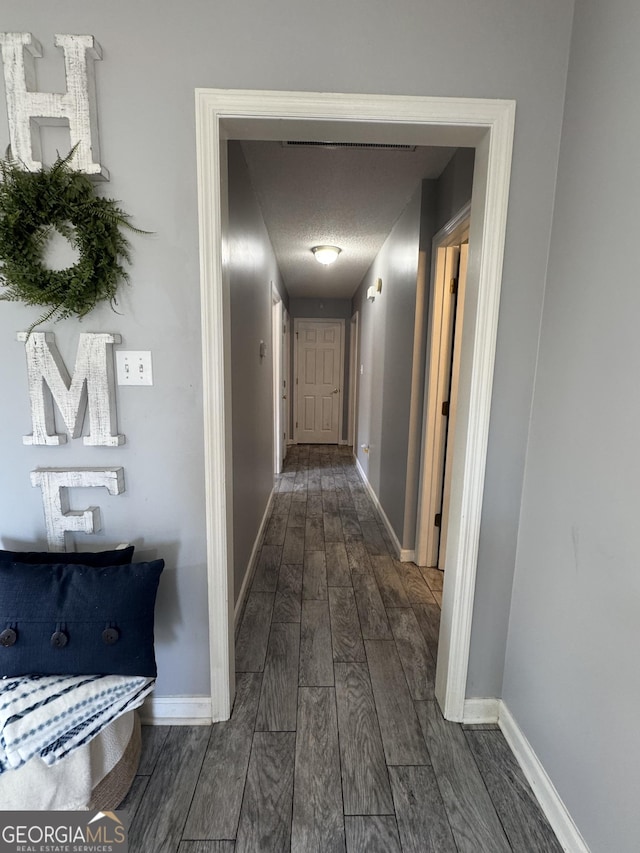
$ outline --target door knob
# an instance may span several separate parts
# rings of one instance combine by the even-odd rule
[[[332,393],[334,394],[339,393],[339,389],[337,388],[335,388]]]
[[[287,395],[285,394],[286,395],[282,395],[282,399],[286,399],[285,400],[287,399]]]

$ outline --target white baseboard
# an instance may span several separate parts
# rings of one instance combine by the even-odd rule
[[[145,701],[140,713],[142,723],[152,725],[210,725],[212,721],[212,706],[210,696],[192,696],[156,697],[151,694]]]
[[[274,499],[275,490],[272,490],[255,540],[245,573],[243,581],[235,607],[234,616],[234,628],[237,629],[247,593],[251,581],[256,567],[258,555],[262,542]]]
[[[493,724],[498,723],[500,710],[500,700],[493,698],[471,698],[464,701],[463,723],[468,724]]]
[[[370,497],[384,524],[390,537],[398,558],[401,559],[402,549],[400,543],[390,522],[379,501],[378,497],[368,479],[356,455],[354,454],[355,463],[358,471],[368,492]]]
[[[532,747],[504,702],[499,701],[499,725],[505,737],[553,830],[566,853],[590,853],[588,847],[556,789]]]
[[[401,549],[400,554],[400,562],[415,562],[415,550]]]

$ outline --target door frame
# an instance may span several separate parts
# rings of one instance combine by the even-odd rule
[[[349,389],[348,412],[348,423],[347,444],[353,448],[355,453],[357,438],[357,412],[358,408],[359,372],[358,368],[359,356],[358,350],[359,344],[359,311],[356,310],[350,320],[349,351]]]
[[[515,118],[515,100],[243,90],[196,89],[196,140],[200,253],[205,479],[211,705],[213,721],[229,719],[234,693],[234,648],[231,472],[230,327],[229,269],[225,252],[228,218],[227,139],[306,140],[339,138],[343,141],[475,147],[469,269],[461,358],[459,404],[454,440],[454,465],[451,500],[451,518],[436,675],[436,697],[447,719],[463,720],[464,713],[493,378]]]
[[[436,512],[436,495],[439,491],[440,467],[437,463],[438,443],[441,436],[440,430],[442,417],[438,410],[438,385],[441,375],[440,357],[443,344],[442,313],[443,294],[440,288],[447,285],[441,282],[438,265],[444,251],[468,238],[470,222],[471,202],[469,202],[433,237],[431,253],[432,262],[429,295],[427,342],[427,369],[425,374],[424,397],[425,403],[422,430],[422,449],[420,467],[415,549],[415,563],[420,566],[428,565],[433,548],[433,528],[432,519]]]
[[[272,356],[273,370],[272,374],[273,412],[273,461],[274,475],[281,474],[286,447],[285,440],[282,436],[283,427],[283,303],[280,294],[275,286],[271,282],[272,322]]]
[[[292,443],[291,418],[291,406],[292,402],[291,385],[291,376],[292,372],[291,357],[291,319],[287,308],[283,307],[283,376],[284,400],[283,413],[284,419],[283,430],[285,438],[285,459],[288,446]]]
[[[345,347],[345,320],[340,318],[311,318],[295,317],[293,325],[293,330],[295,338],[293,349],[293,375],[292,379],[293,395],[293,442],[298,444],[298,429],[297,425],[299,399],[298,398],[298,325],[302,322],[309,322],[323,324],[338,323],[340,327],[340,399],[338,416],[338,435],[337,444],[341,443],[343,427],[344,389]]]

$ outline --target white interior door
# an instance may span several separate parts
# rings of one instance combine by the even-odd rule
[[[342,381],[344,373],[343,359],[344,321],[336,320],[310,320],[296,319],[296,407],[295,440],[300,443],[338,443],[342,417]]]
[[[283,433],[283,351],[283,306],[279,295],[273,287],[272,294],[272,346],[273,368],[273,436],[274,474],[281,474],[285,445]]]
[[[282,430],[285,444],[284,451],[284,455],[286,458],[287,446],[291,438],[291,404],[292,400],[291,393],[291,336],[290,327],[291,323],[288,311],[284,307],[283,312],[283,356],[282,360],[283,368],[283,386],[282,403],[283,421]]]
[[[459,249],[456,245],[439,250],[437,269],[441,276],[436,283],[439,298],[440,320],[440,339],[432,354],[434,360],[436,388],[435,392],[434,453],[431,488],[431,503],[433,510],[427,543],[427,566],[437,567],[442,525],[442,505],[444,482],[446,446],[451,410],[450,388],[452,375],[452,362],[458,287],[452,287],[450,283],[458,281]]]
[[[443,481],[440,538],[436,566],[441,569],[445,568],[446,546],[446,533],[448,526],[452,476],[452,449],[457,409],[460,356],[460,347],[459,342],[461,338],[468,260],[469,243],[465,243],[460,246],[459,266],[457,292],[457,302],[451,370],[451,379],[449,393],[449,413],[447,430],[448,434]]]

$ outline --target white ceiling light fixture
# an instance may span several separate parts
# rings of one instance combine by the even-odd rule
[[[337,259],[342,249],[336,246],[324,245],[322,246],[316,246],[311,249],[316,259],[320,264],[327,265],[333,264]]]

